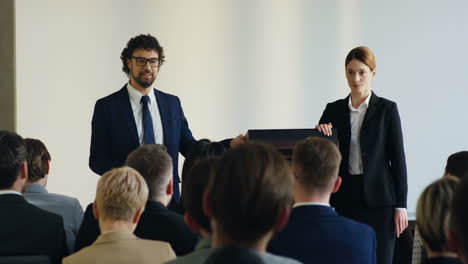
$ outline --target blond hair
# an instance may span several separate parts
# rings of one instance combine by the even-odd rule
[[[96,197],[95,203],[99,212],[99,216],[104,220],[119,220],[128,221],[132,219],[136,212],[144,206],[148,198],[148,188],[146,183],[142,176],[135,170],[129,167],[118,168],[113,169],[105,173],[100,179],[97,186]]]
[[[459,179],[452,176],[448,176],[434,182],[424,189],[418,200],[416,214],[416,225],[424,242],[432,251],[439,252],[449,251],[447,239],[450,223],[450,208]]]

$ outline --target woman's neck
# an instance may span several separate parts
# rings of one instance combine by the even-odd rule
[[[360,106],[367,98],[370,94],[371,92],[369,89],[368,91],[362,92],[351,92],[351,102],[353,106],[354,107],[356,108]]]

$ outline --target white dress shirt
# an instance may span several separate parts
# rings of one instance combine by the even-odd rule
[[[298,207],[303,206],[315,205],[326,206],[330,207],[330,204],[326,203],[314,202],[298,202],[294,204],[293,207],[294,208]]]
[[[371,95],[371,92],[363,103],[356,108],[352,106],[351,95],[349,97],[348,108],[349,106],[350,114],[351,136],[349,158],[349,171],[350,175],[363,174],[363,169],[361,152],[360,143],[360,132],[363,121],[368,108]]]
[[[19,192],[12,190],[0,190],[0,195],[9,194],[14,194],[21,195],[21,196],[23,195]]]
[[[135,122],[137,128],[140,145],[144,145],[143,133],[143,129],[142,110],[143,106],[141,102],[141,98],[143,95],[134,88],[128,82],[127,88],[130,99],[132,109]],[[152,120],[154,132],[155,140],[156,144],[163,144],[163,130],[162,123],[157,102],[153,89],[148,95],[149,97],[149,101],[148,105]]]

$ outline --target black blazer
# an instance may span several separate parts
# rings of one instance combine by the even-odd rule
[[[68,254],[66,242],[63,220],[61,216],[45,211],[27,202],[23,196],[15,194],[2,194],[0,198],[0,255],[4,256],[27,255],[44,255],[49,256],[53,263],[61,263],[62,258]]]
[[[281,231],[277,232],[270,242],[267,250],[271,253],[288,257],[301,261],[302,263],[353,264],[376,264],[376,239],[374,230],[369,226],[341,216],[336,213],[331,207],[319,205],[307,205],[293,208],[287,224]]]
[[[360,142],[363,166],[364,182],[364,196],[368,206],[376,207],[383,206],[392,206],[402,208],[406,208],[407,204],[407,173],[400,117],[398,111],[396,103],[377,96],[373,91],[370,98],[369,105],[360,132]],[[350,116],[350,111],[348,106],[349,96],[345,98],[328,104],[327,105],[318,124],[331,122],[333,126],[338,132],[339,145],[342,156],[342,160],[340,168],[340,175],[347,175],[349,170],[349,157],[351,133]]]
[[[123,166],[128,154],[140,146],[137,129],[133,114],[126,84],[119,91],[98,100],[95,105],[92,122],[92,129],[89,162],[89,167],[97,174],[102,175],[110,169]],[[195,142],[183,112],[179,98],[173,95],[169,94],[153,89],[157,102],[163,128],[163,144],[167,147],[167,151],[173,160],[174,199],[178,200],[180,195],[179,189],[178,164],[179,151],[182,155],[186,156],[191,145]]]
[[[158,240],[167,242],[170,244],[177,256],[181,256],[193,251],[199,239],[198,235],[194,234],[185,223],[182,216],[169,210],[161,203],[153,201],[148,201],[134,233],[137,236],[144,239]],[[75,249],[77,251],[92,244],[96,240],[100,233],[98,222],[94,217],[92,210],[93,204],[89,204],[86,209],[83,220],[77,235]]]

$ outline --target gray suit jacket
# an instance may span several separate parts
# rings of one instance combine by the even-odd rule
[[[67,246],[70,253],[74,252],[76,236],[83,218],[83,209],[77,199],[63,195],[50,193],[43,187],[37,184],[29,184],[23,192],[24,198],[30,203],[42,209],[62,216],[64,221],[64,227],[67,239]]]
[[[130,232],[126,231],[116,231],[114,232],[108,232],[100,235],[92,245],[84,248],[72,255],[63,259],[62,264],[123,264],[125,263],[154,264],[162,263],[177,258],[171,247],[167,242],[140,239]]]

